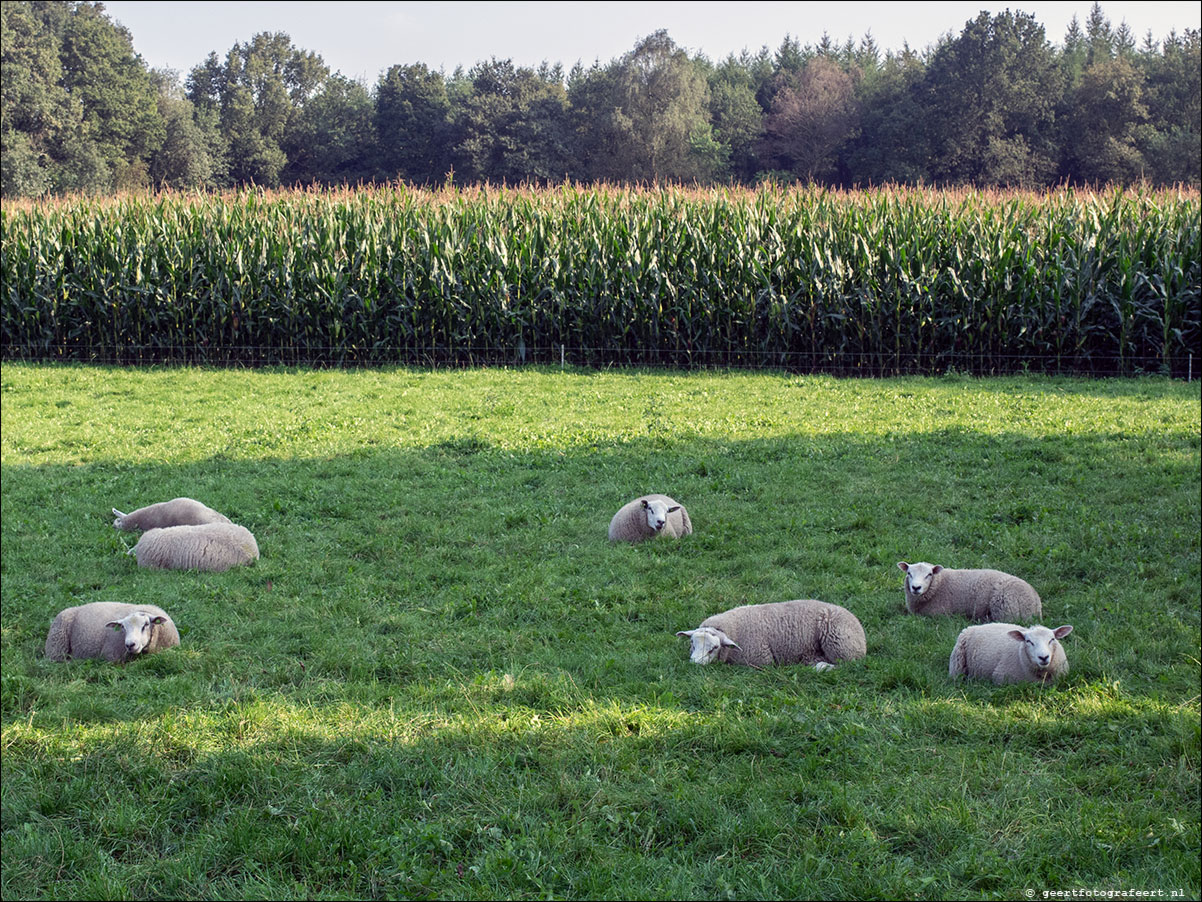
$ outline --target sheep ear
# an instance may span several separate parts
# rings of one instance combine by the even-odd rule
[[[940,572],[944,569],[942,565],[934,565],[932,568],[932,575],[936,574]]]
[[[643,509],[647,509],[648,507],[648,502],[645,498],[641,500],[641,505]]]
[[[669,513],[679,510],[681,506],[679,505],[674,505],[676,506],[669,507],[667,511]]]
[[[677,637],[691,638],[696,631],[697,630],[689,630],[687,631],[678,631],[676,634]]]
[[[1065,637],[1073,631],[1073,627],[1070,625],[1064,625],[1053,631],[1053,635],[1058,639]]]
[[[900,561],[897,563],[897,567],[904,572],[908,572],[908,563],[904,561]]]
[[[159,615],[151,617],[150,622],[153,624],[161,624],[166,622],[166,617]]]
[[[105,628],[110,628],[116,630],[122,630],[122,624],[118,621],[110,621],[105,624]]]
[[[723,633],[719,633],[719,638],[720,646],[731,647],[741,650],[741,648],[736,643]]]
[[[1011,630],[1006,633],[1010,638],[1021,642],[1025,641],[1026,637],[1025,633],[1021,630]]]

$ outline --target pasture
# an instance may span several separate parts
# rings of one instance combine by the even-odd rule
[[[1048,892],[1158,891],[1196,899],[1200,891],[1200,396],[1197,382],[1036,377],[851,380],[764,372],[530,369],[138,369],[5,363],[2,372],[2,886],[4,898],[970,898],[1049,898]],[[950,682],[946,660],[964,620],[906,615],[897,560],[1006,569],[1040,590],[1048,626],[1071,623],[1068,678],[1049,688]],[[855,611],[868,633],[868,658],[829,671],[692,666],[676,632],[737,604],[817,597]],[[197,497],[253,530],[263,555],[255,565],[220,574],[139,571],[109,513],[182,495]],[[58,609],[95,600],[147,601],[166,608],[180,627],[182,646],[122,667],[87,660],[54,665],[41,656],[47,627]],[[645,491],[667,492],[687,505],[697,532],[679,541],[613,546],[604,537],[612,513]]]

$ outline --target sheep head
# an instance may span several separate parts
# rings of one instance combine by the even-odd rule
[[[154,626],[166,622],[166,617],[159,615],[154,615],[140,611],[136,611],[119,620],[108,621],[104,627],[123,633],[124,643],[127,657],[131,657],[141,654],[152,643]]]
[[[642,506],[645,512],[649,528],[656,533],[661,532],[666,524],[669,514],[680,509],[680,505],[668,506],[666,502],[658,499],[651,500],[642,499]]]
[[[1074,628],[1070,625],[1064,625],[1054,630],[1041,626],[1034,626],[1024,630],[1011,630],[1006,634],[1016,641],[1023,643],[1023,649],[1032,670],[1039,675],[1046,674],[1052,664],[1056,646],[1059,640],[1071,633]]]
[[[690,658],[692,662],[701,665],[706,665],[716,659],[722,647],[729,647],[739,649],[739,646],[724,633],[711,627],[701,627],[694,630],[680,631],[675,634],[679,637],[688,637],[691,642]]]
[[[934,565],[924,562],[910,564],[901,560],[897,565],[906,574],[905,587],[910,594],[920,596],[931,588],[934,576],[943,570],[942,565]]]

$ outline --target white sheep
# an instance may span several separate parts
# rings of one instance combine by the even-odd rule
[[[145,530],[185,525],[201,525],[211,523],[230,523],[229,519],[225,516],[194,499],[181,497],[165,502],[149,505],[127,514],[113,508],[114,520],[114,528],[121,530]]]
[[[1010,682],[1040,682],[1046,684],[1068,672],[1068,662],[1060,640],[1073,631],[1072,625],[1061,626],[1053,630],[1038,624],[1027,628],[1007,623],[989,623],[965,628],[959,635],[949,659],[949,677],[961,675],[992,679],[995,684]]]
[[[102,658],[110,662],[121,663],[141,654],[148,654],[180,644],[178,631],[170,616],[158,606],[107,602],[97,602],[63,609],[51,624],[45,646],[45,655],[51,661],[64,661],[68,659]]]
[[[906,575],[904,586],[907,609],[912,613],[926,615],[962,614],[980,622],[1039,619],[1042,615],[1041,599],[1033,587],[1020,578],[1001,571],[989,569],[953,569],[923,562],[910,564],[903,561],[896,564]]]
[[[804,663],[820,671],[831,669],[837,661],[863,658],[866,653],[866,639],[864,629],[856,616],[843,607],[815,600],[794,600],[776,603],[740,606],[708,618],[695,630],[680,631],[675,635],[691,639],[691,661],[704,665],[716,660],[760,668],[772,664]]]
[[[686,509],[669,496],[653,493],[636,498],[623,506],[613,517],[609,526],[608,537],[610,541],[624,541],[635,543],[661,536],[678,537],[690,534],[693,530],[690,518]]]
[[[209,571],[222,571],[257,560],[260,555],[255,537],[244,527],[229,522],[168,527],[148,530],[128,553],[135,556],[139,566],[155,569],[189,569]]]

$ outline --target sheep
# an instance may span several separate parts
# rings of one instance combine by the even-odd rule
[[[144,533],[136,545],[126,553],[135,556],[139,566],[155,569],[191,569],[209,571],[222,571],[257,560],[260,556],[255,537],[244,527],[231,523],[211,523],[200,525],[186,525],[152,529]]]
[[[794,600],[785,602],[741,606],[707,618],[697,629],[677,632],[677,636],[691,639],[691,661],[703,666],[715,660],[759,668],[772,664],[804,663],[822,671],[832,669],[837,661],[863,658],[866,653],[866,639],[864,629],[856,616],[843,607],[815,600]]]
[[[1042,617],[1041,599],[1033,587],[1024,580],[1001,571],[989,569],[952,569],[923,562],[911,564],[901,561],[897,565],[906,575],[904,586],[907,609],[912,613],[926,615],[962,614],[978,622],[1018,620],[1032,621]]]
[[[130,531],[186,525],[199,525],[211,523],[230,523],[228,518],[194,499],[181,497],[165,502],[149,505],[128,514],[112,509],[115,518],[113,524],[116,529]]]
[[[688,512],[684,507],[668,496],[660,494],[647,494],[631,501],[620,508],[611,521],[608,532],[609,540],[636,543],[659,536],[678,537],[692,533],[693,529]]]
[[[72,658],[82,659],[101,658],[114,663],[121,663],[141,654],[148,654],[181,644],[176,625],[167,613],[157,606],[109,602],[95,602],[65,609],[56,616],[50,628],[45,645],[45,655],[49,660],[59,662]]]
[[[998,685],[1008,682],[1041,682],[1045,685],[1068,672],[1068,663],[1063,647],[1059,641],[1072,632],[1072,625],[1061,626],[1053,630],[1038,624],[1027,628],[1009,623],[991,623],[966,627],[958,636],[949,660],[949,676],[954,678],[960,675],[991,679]]]

